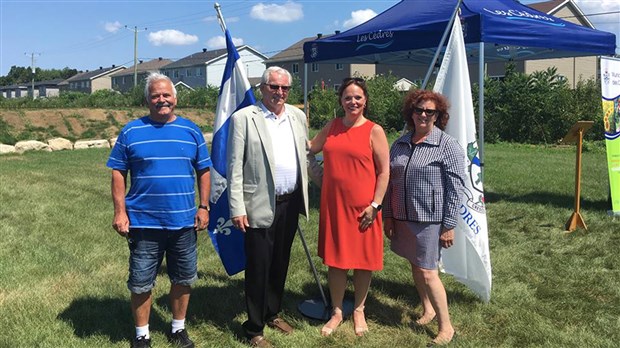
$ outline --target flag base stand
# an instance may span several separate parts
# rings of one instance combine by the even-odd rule
[[[580,227],[586,230],[587,230],[587,228],[584,220],[582,216],[579,212],[573,212],[571,216],[565,226],[567,232],[571,232],[575,230],[578,227]]]
[[[331,318],[331,306],[326,297],[319,279],[317,271],[312,261],[303,232],[298,224],[298,232],[305,252],[316,282],[319,288],[321,298],[305,300],[299,303],[298,308],[299,312],[305,316],[312,319],[327,321]],[[344,298],[343,303],[343,316],[349,316],[353,311],[353,302]]]
[[[331,318],[332,312],[331,306],[328,304],[326,305],[320,298],[311,299],[305,300],[299,303],[298,308],[299,312],[305,316],[309,318],[318,320],[327,321]],[[353,311],[354,303],[346,298],[343,302],[343,317],[349,316]]]
[[[576,142],[577,146],[576,152],[575,189],[575,209],[565,226],[566,232],[567,233],[574,231],[578,226],[586,230],[588,229],[580,212],[580,202],[581,180],[581,170],[583,138],[584,133],[593,125],[594,121],[577,121],[571,128],[562,140],[563,143],[569,143]]]

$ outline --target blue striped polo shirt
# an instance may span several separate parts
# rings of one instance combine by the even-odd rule
[[[131,228],[178,229],[193,226],[196,212],[195,199],[196,172],[210,167],[212,163],[205,140],[199,128],[190,120],[177,116],[173,122],[165,123],[158,123],[145,116],[127,124],[121,132],[107,162],[108,167],[122,171],[129,171],[130,181],[130,188],[125,198],[127,212]]]

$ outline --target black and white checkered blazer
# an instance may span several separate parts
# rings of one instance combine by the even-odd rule
[[[390,151],[390,179],[384,202],[384,217],[405,221],[441,223],[444,228],[452,230],[456,225],[463,192],[464,164],[464,153],[462,148],[455,139],[435,126],[426,140],[418,144],[411,144],[412,132],[407,133],[394,142]]]

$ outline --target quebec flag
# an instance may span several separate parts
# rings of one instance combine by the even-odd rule
[[[467,286],[486,302],[490,301],[492,279],[486,214],[482,181],[482,174],[477,143],[473,105],[465,46],[460,21],[456,18],[441,66],[434,87],[434,91],[443,94],[448,100],[451,106],[449,110],[450,118],[445,131],[457,140],[463,148],[466,155],[466,163],[464,183],[464,193],[460,210],[460,214],[455,231],[455,241],[453,246],[442,251],[441,265],[445,273],[452,274],[459,281]]]
[[[230,219],[230,214],[226,175],[227,167],[227,141],[231,115],[236,111],[247,106],[254,104],[255,100],[251,87],[245,73],[245,68],[233,43],[228,28],[225,32],[227,51],[227,58],[219,94],[214,125],[214,134],[211,149],[211,156],[213,164],[211,175],[210,217],[208,229],[213,244],[222,261],[228,276],[244,271],[246,261],[244,249],[244,236],[243,232],[234,228]]]

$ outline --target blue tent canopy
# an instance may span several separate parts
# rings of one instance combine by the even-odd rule
[[[486,62],[553,58],[602,55],[613,55],[615,51],[615,34],[609,33],[581,26],[538,11],[512,0],[462,0],[460,17],[469,58],[473,60],[480,56],[480,47],[484,47],[483,57]],[[415,64],[428,65],[437,47],[457,4],[457,0],[403,0],[367,22],[342,33],[304,43],[304,59],[306,63],[315,62],[346,61],[352,63]]]

